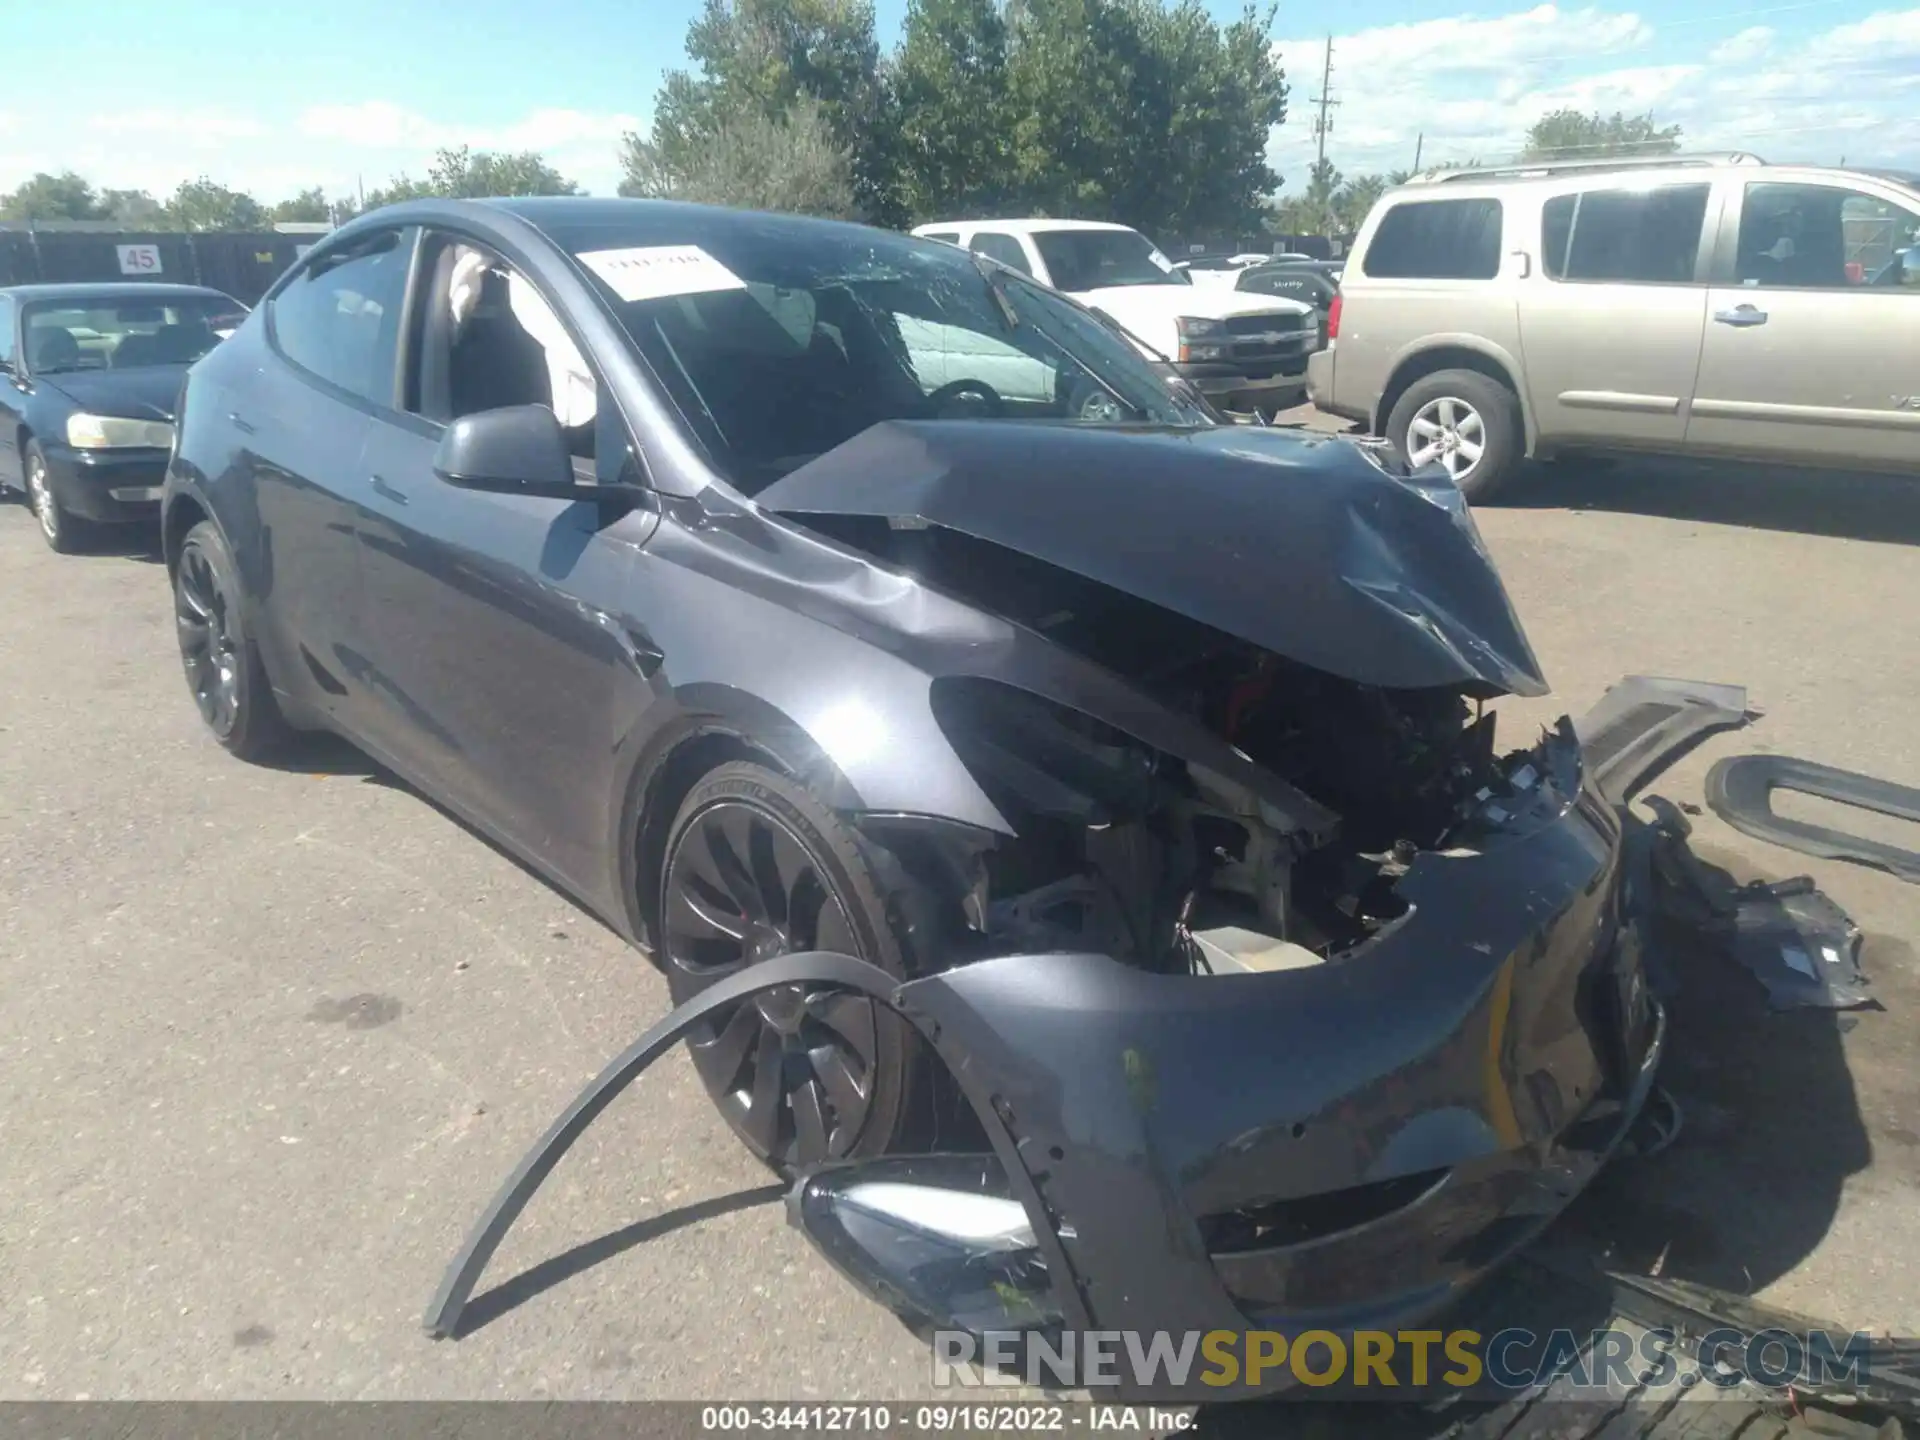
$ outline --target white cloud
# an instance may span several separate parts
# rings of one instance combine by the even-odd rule
[[[1348,175],[1410,167],[1418,150],[1423,167],[1452,160],[1499,160],[1516,154],[1531,123],[1554,109],[1652,114],[1657,124],[1679,124],[1689,147],[1750,149],[1773,158],[1911,163],[1920,142],[1920,8],[1881,11],[1808,35],[1787,35],[1759,24],[1733,33],[1630,11],[1544,6],[1502,15],[1469,15],[1368,29],[1334,37],[1332,90],[1336,99],[1327,155]],[[1290,117],[1274,136],[1272,158],[1292,189],[1303,183],[1315,151],[1310,97],[1318,93],[1325,38],[1303,37],[1277,45],[1292,88]]]
[[[619,181],[618,143],[623,132],[645,128],[641,116],[550,107],[534,109],[502,123],[481,125],[428,116],[387,100],[360,103],[316,105],[281,119],[213,107],[102,109],[88,115],[83,124],[42,122],[31,113],[1,111],[0,193],[13,188],[36,171],[75,170],[102,188],[143,189],[163,198],[183,181],[205,175],[270,202],[316,185],[335,196],[375,189],[400,172],[423,177],[439,148],[466,145],[476,150],[537,152],[592,193],[611,194]]]
[[[86,127],[93,132],[115,136],[142,135],[201,146],[261,137],[267,134],[267,128],[258,118],[213,108],[183,108],[96,112],[87,116]]]
[[[1709,62],[1716,65],[1747,65],[1770,53],[1775,36],[1774,30],[1766,26],[1755,26],[1742,30],[1709,51]]]
[[[448,143],[449,129],[389,101],[371,101],[353,105],[325,105],[308,108],[300,117],[295,128],[306,137],[370,149],[422,150]]]

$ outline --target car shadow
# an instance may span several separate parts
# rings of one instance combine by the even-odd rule
[[[1670,1042],[1661,1080],[1679,1104],[1684,1126],[1674,1146],[1656,1157],[1611,1166],[1564,1218],[1563,1231],[1609,1268],[1701,1284],[1747,1296],[1789,1274],[1811,1255],[1831,1228],[1848,1181],[1876,1158],[1843,1039],[1858,1027],[1898,1023],[1886,1011],[1771,1010],[1761,983],[1715,945],[1665,921],[1655,933],[1671,962],[1677,991],[1669,998]],[[1893,980],[1905,969],[1893,956],[1905,944],[1890,937],[1868,936],[1861,967],[1876,978]],[[1765,877],[1730,855],[1702,846],[1694,849],[1705,871],[1736,884]],[[1846,1325],[1846,1314],[1818,1317]]]
[[[467,1302],[452,1338],[462,1338],[543,1293],[601,1263],[642,1244],[702,1222],[780,1200],[786,1194],[784,1185],[771,1184],[691,1203],[633,1223],[569,1249],[532,1266]]]
[[[288,746],[251,762],[261,767],[291,774],[353,779],[412,797],[485,846],[568,905],[627,944],[633,943],[599,913],[584,906],[580,899],[463,816],[393,772],[342,737],[331,732],[311,731],[299,733]],[[648,951],[639,949],[637,953],[648,957]]]
[[[1595,458],[1570,456],[1554,464],[1529,464],[1494,504],[1509,509],[1555,509],[1613,512],[1872,541],[1920,545],[1920,477],[1652,457]]]

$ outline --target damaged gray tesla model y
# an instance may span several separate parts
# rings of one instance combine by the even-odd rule
[[[1572,725],[1503,753],[1483,702],[1546,685],[1459,495],[1362,444],[1226,423],[1098,317],[1023,277],[954,248],[849,225],[647,202],[559,200],[414,203],[366,215],[320,243],[188,380],[165,500],[166,549],[189,688],[221,743],[252,757],[298,728],[335,729],[548,876],[653,954],[679,1007],[585,1093],[508,1184],[450,1274],[429,1323],[447,1334],[498,1236],[574,1135],[648,1061],[684,1040],[715,1103],[751,1150],[795,1180],[792,1215],[839,1268],[896,1310],[972,1331],[1398,1325],[1432,1312],[1558,1213],[1606,1155],[1646,1093],[1662,1036],[1621,901],[1620,818],[1587,777]]]

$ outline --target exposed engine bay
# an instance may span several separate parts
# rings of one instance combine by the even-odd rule
[[[1468,686],[1396,691],[1332,676],[1095,581],[999,545],[937,526],[846,516],[809,516],[809,524],[928,583],[1029,628],[1123,677],[1147,696],[1195,720],[1341,817],[1336,838],[1322,846],[1276,825],[1242,786],[1141,744],[1118,730],[1046,699],[985,678],[936,680],[933,704],[946,735],[1018,834],[975,856],[967,918],[984,955],[1086,950],[1159,972],[1194,973],[1284,969],[1335,959],[1407,913],[1394,885],[1419,852],[1447,849],[1538,775],[1526,753],[1495,759],[1492,716]]]

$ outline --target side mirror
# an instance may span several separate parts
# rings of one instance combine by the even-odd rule
[[[572,500],[589,499],[604,494],[604,488],[576,481],[566,438],[553,411],[542,405],[523,405],[485,411],[457,418],[446,430],[434,456],[434,472],[442,481],[460,488],[497,493]]]

